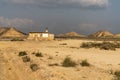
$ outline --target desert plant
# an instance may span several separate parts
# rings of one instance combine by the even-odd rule
[[[52,63],[54,64],[49,64],[49,66],[59,66],[59,64],[57,63]]]
[[[114,72],[115,78],[115,80],[120,80],[120,71],[116,71]]]
[[[120,77],[120,71],[115,71],[114,74],[116,77]]]
[[[66,57],[62,63],[62,66],[67,67],[75,67],[77,64],[73,61],[72,61],[70,57]]]
[[[48,59],[53,59],[52,55],[51,57],[50,55]]]
[[[19,56],[23,56],[27,55],[27,52],[25,51],[21,51],[20,53],[19,51]]]
[[[115,79],[113,80],[120,80],[120,77],[115,77]]]
[[[22,57],[23,62],[30,62],[30,57],[26,56],[24,57]]]
[[[114,44],[115,48],[120,48],[120,43],[118,42],[117,42]]]
[[[79,47],[84,48],[97,48],[105,50],[116,50],[116,48],[120,48],[120,44],[118,43],[114,43],[106,42],[100,43],[92,42],[89,42],[85,43],[81,43],[83,44]]]
[[[34,54],[36,55],[34,56],[39,57],[43,57],[43,54],[40,52],[38,52]]]
[[[100,49],[109,50],[115,50],[116,48],[114,43],[106,42],[102,42],[104,43],[101,43]]]
[[[67,45],[67,43],[62,43],[59,45]]]
[[[30,67],[32,71],[37,71],[39,68],[37,64],[31,64]]]
[[[87,60],[84,60],[79,64],[84,67],[85,66],[90,66],[90,62],[89,64]]]
[[[22,39],[18,38],[14,38],[10,41],[25,41]]]
[[[83,44],[79,47],[84,48],[92,48],[92,43],[90,42],[86,42],[88,43],[81,43]]]

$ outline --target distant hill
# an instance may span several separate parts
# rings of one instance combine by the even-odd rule
[[[9,29],[10,28],[4,27],[0,27],[0,35],[1,35]]]
[[[56,35],[56,37],[87,37],[85,35],[81,35],[76,32],[67,32],[69,33],[61,34]]]
[[[12,27],[8,28],[9,27],[0,27],[0,38],[10,38],[21,37],[25,37],[26,35],[20,31]]]
[[[114,37],[116,38],[120,38],[120,34],[115,34]]]
[[[105,30],[101,30],[101,31],[96,32],[88,36],[91,37],[98,37],[96,38],[101,37],[113,37],[114,35],[110,32]]]

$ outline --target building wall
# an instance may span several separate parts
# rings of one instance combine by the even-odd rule
[[[48,39],[53,40],[54,40],[54,34],[49,34],[49,35]]]
[[[42,36],[44,38],[48,38],[49,36],[49,34],[47,33],[43,33]]]
[[[54,40],[54,34],[46,33],[29,33],[28,39],[31,40],[37,40],[35,41],[44,40]]]

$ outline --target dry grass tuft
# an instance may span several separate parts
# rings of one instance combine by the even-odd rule
[[[70,57],[66,57],[63,62],[62,65],[62,66],[67,67],[74,67],[78,64],[76,62],[72,61]]]

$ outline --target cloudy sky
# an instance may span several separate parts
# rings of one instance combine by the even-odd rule
[[[75,31],[81,34],[90,34],[99,30],[108,30],[114,33],[120,33],[120,4],[120,0],[0,0],[0,26],[4,26],[8,27],[9,26],[13,26],[27,33],[27,32],[32,31],[42,31],[47,27],[48,27],[50,32],[52,32],[56,34],[60,33],[64,33],[72,31]]]

